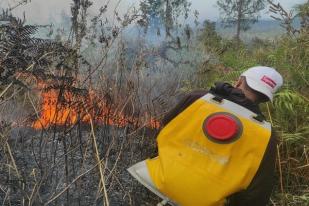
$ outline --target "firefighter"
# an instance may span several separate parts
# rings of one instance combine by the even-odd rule
[[[273,100],[273,96],[283,84],[282,76],[273,68],[258,66],[249,69],[242,74],[234,86],[227,83],[217,83],[208,91],[194,91],[183,98],[163,119],[163,127],[158,136],[158,157],[141,162],[129,168],[129,172],[141,183],[164,200],[162,204],[190,206],[264,206],[268,203],[274,183],[274,178],[276,147],[276,140],[270,126],[260,111],[259,104]]]

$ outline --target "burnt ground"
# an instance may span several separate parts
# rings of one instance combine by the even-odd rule
[[[99,186],[100,180],[93,142],[93,138],[89,126],[77,126],[70,129],[58,128],[51,128],[46,131],[36,131],[31,128],[15,128],[10,133],[8,141],[9,145],[3,144],[0,151],[0,204],[13,206],[24,205],[43,205],[54,198],[48,205],[76,205],[80,206],[93,205],[103,205],[103,196]],[[111,206],[132,205],[156,205],[160,200],[130,176],[126,169],[137,162],[156,155],[155,132],[147,129],[136,131],[129,128],[117,128],[109,126],[103,126],[95,129],[95,134],[97,141],[100,157],[105,164],[104,174],[109,202]]]

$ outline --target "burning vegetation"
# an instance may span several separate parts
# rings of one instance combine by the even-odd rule
[[[153,129],[158,129],[160,125],[158,121],[153,119],[147,119],[141,120],[137,117],[125,115],[125,108],[113,109],[111,104],[107,99],[107,97],[100,98],[97,94],[95,90],[75,92],[74,88],[66,87],[58,88],[42,82],[39,85],[41,97],[40,111],[38,115],[38,119],[31,125],[36,129],[45,129],[51,126],[65,126],[69,127],[74,125],[78,122],[89,124],[92,122],[97,125],[107,125],[120,127],[124,127],[131,125],[136,127],[143,126]],[[151,116],[144,114],[143,116],[144,117]]]
[[[72,28],[67,41],[61,34],[52,35],[52,26],[27,25],[25,20],[14,17],[8,9],[0,15],[0,84],[1,110],[12,109],[12,103],[26,112],[9,122],[1,115],[0,134],[1,145],[0,152],[0,204],[21,205],[57,205],[61,204],[72,205],[106,204],[119,205],[130,202],[131,205],[139,205],[149,200],[150,194],[145,193],[141,186],[132,183],[125,169],[138,160],[155,153],[155,145],[154,133],[159,127],[160,116],[154,106],[157,100],[161,102],[164,96],[174,94],[170,91],[165,93],[151,92],[153,83],[142,78],[139,72],[144,64],[138,53],[130,56],[130,59],[125,55],[120,35],[123,28],[142,17],[133,11],[122,18],[115,12],[116,23],[107,22],[105,13],[109,5],[103,5],[98,15],[92,18],[90,26],[87,9],[92,5],[91,1],[73,1],[72,10]],[[96,60],[92,62],[91,57],[82,54],[85,42],[89,43],[98,54]],[[48,39],[38,38],[41,29],[51,31]],[[15,140],[21,142],[13,149],[10,144]],[[11,162],[14,166],[10,167],[3,165],[3,161]],[[136,197],[132,197],[130,190],[136,188]],[[147,94],[140,98],[142,92]]]

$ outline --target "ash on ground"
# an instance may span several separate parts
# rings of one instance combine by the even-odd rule
[[[31,128],[16,128],[11,131],[7,142],[1,146],[0,153],[0,204],[13,206],[24,205],[76,205],[80,206],[95,205],[104,205],[104,198],[101,184],[100,183],[100,176],[93,138],[93,134],[89,126],[77,125],[71,128],[59,128],[53,127],[47,130],[36,131]],[[133,206],[152,205],[156,205],[160,200],[130,176],[126,169],[138,162],[148,158],[154,157],[157,153],[156,149],[155,132],[147,129],[136,131],[126,128],[117,128],[110,126],[100,126],[93,131],[96,138],[99,155],[103,165],[104,178],[110,206],[133,205]]]

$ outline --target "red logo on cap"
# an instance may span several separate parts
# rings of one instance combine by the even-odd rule
[[[264,75],[261,80],[271,87],[274,88],[275,88],[277,84],[276,83],[275,81],[268,77]]]

